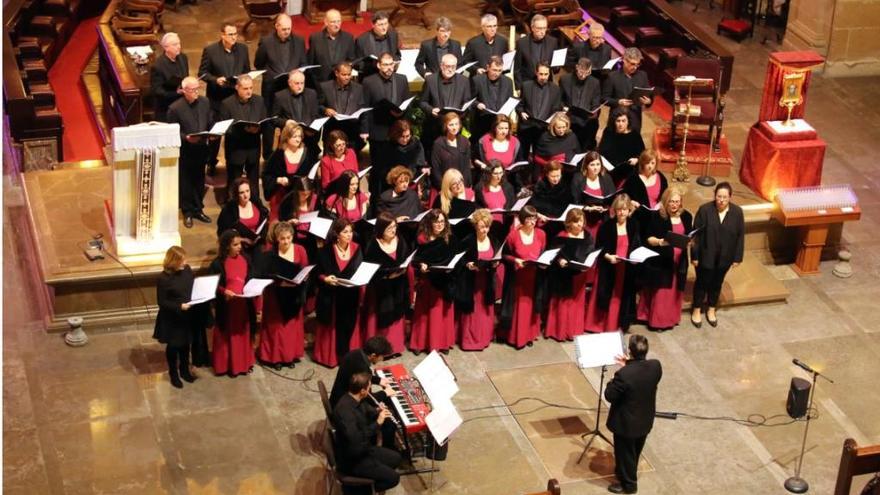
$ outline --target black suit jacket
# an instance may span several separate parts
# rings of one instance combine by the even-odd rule
[[[275,79],[281,74],[285,74],[292,70],[307,65],[305,43],[302,37],[292,33],[287,42],[290,46],[285,60],[282,56],[281,48],[282,42],[274,32],[261,38],[254,58],[254,68],[267,71],[262,75],[261,93],[265,98],[286,87],[286,78]]]
[[[213,126],[214,120],[209,101],[204,97],[199,97],[191,104],[181,97],[168,108],[168,123],[178,123],[180,127],[181,143],[181,153],[184,153],[187,148],[191,146],[198,146],[186,141],[186,135],[207,131]]]
[[[335,41],[336,45],[335,50],[331,53],[328,37],[325,30],[310,34],[309,38],[308,61],[309,64],[316,64],[321,66],[309,71],[309,74],[315,78],[315,82],[318,83],[331,79],[336,64],[342,61],[353,61],[355,58],[355,46],[354,39],[350,33],[343,31],[339,32]]]
[[[292,91],[285,89],[275,93],[271,115],[275,116],[275,123],[276,127],[283,128],[289,118],[301,124],[308,125],[314,120],[320,116],[320,109],[316,91],[310,88],[305,88],[300,97],[302,100],[302,112],[297,112],[294,107],[294,97]]]
[[[540,50],[533,53],[531,36],[526,36],[516,41],[516,53],[514,58],[516,87],[522,88],[525,81],[534,80],[535,76],[536,62],[543,61],[550,64],[554,50],[559,48],[557,38],[547,34],[540,44]]]
[[[368,76],[378,72],[377,64],[377,60],[372,58],[363,58],[372,55],[378,58],[385,50],[376,39],[372,30],[369,30],[358,37],[355,42],[355,55],[358,59],[362,59],[356,68],[359,71],[361,80]],[[401,58],[400,45],[398,33],[394,29],[389,29],[386,36],[388,43],[389,51],[397,62]]]
[[[380,381],[379,377],[373,374],[372,366],[367,356],[362,349],[355,349],[347,353],[341,360],[330,394],[330,401],[331,407],[335,407],[340,398],[347,394],[349,384],[352,376],[357,373],[365,372],[371,374],[371,383],[378,385]],[[381,401],[385,395],[383,391],[372,395]],[[377,395],[381,394],[381,398]]]
[[[596,72],[600,71],[605,64],[611,59],[611,48],[607,43],[603,43],[595,50],[591,48],[588,42],[577,40],[568,49],[566,60],[566,67],[573,68],[580,58],[586,58],[590,59],[592,66],[592,70]]]
[[[397,118],[377,106],[381,101],[386,99],[385,84],[391,85],[390,91],[393,96],[391,102],[398,105],[410,97],[409,85],[405,75],[394,73],[387,83],[378,73],[364,79],[363,83],[364,99],[364,105],[375,109],[366,113],[366,123],[369,134],[369,139],[384,141],[388,140],[388,131],[391,125]]]
[[[432,38],[421,42],[419,51],[416,58],[415,65],[416,71],[424,78],[427,72],[434,74],[438,74],[440,67],[440,61],[437,55],[437,38]],[[462,57],[461,44],[457,40],[449,39],[447,43],[448,52],[456,56],[457,60],[461,61]]]
[[[214,110],[219,111],[220,103],[226,98],[235,94],[234,83],[232,78],[250,71],[250,61],[246,44],[236,42],[231,51],[233,56],[231,65],[227,63],[225,51],[221,41],[207,46],[203,51],[200,62],[199,73],[207,83],[207,96],[212,103]],[[228,85],[220,87],[216,82],[219,77],[226,77]]]
[[[225,150],[227,162],[236,163],[259,163],[259,155],[261,147],[261,132],[251,133],[245,131],[243,126],[233,124],[225,136]],[[236,94],[223,100],[220,112],[220,120],[232,119],[255,122],[264,119],[266,115],[264,103],[261,96],[255,94],[245,103],[241,103]]]
[[[696,241],[692,246],[691,253],[693,261],[699,261],[699,266],[707,268],[727,268],[733,263],[742,263],[744,251],[744,218],[742,208],[730,202],[723,224],[720,220],[713,200],[700,206],[694,220],[694,228],[702,229],[696,234]]]
[[[440,108],[441,110],[445,107],[461,108],[467,101],[471,99],[471,90],[468,78],[461,74],[455,74],[450,83],[453,87],[450,98],[444,100],[441,96],[440,87],[442,83],[440,74],[432,74],[426,77],[420,99],[419,106],[430,116],[432,108]]]
[[[628,99],[634,87],[650,87],[650,83],[647,75],[643,70],[637,70],[632,77],[626,76],[621,69],[610,73],[603,85],[602,95],[612,110],[619,106],[619,99]],[[629,107],[631,118],[637,118],[638,122],[630,122],[631,126],[634,130],[640,129],[641,119],[642,105],[638,100],[634,100],[632,105]]]
[[[460,66],[472,62],[477,62],[476,65],[471,67],[469,71],[472,76],[475,75],[478,68],[485,68],[491,56],[496,55],[500,57],[509,51],[509,43],[507,38],[496,34],[492,44],[490,45],[485,38],[484,34],[480,33],[467,41]]]
[[[349,94],[347,101],[337,101],[338,94],[336,90],[337,84],[335,80],[322,82],[319,86],[319,113],[323,115],[326,108],[331,108],[340,113],[349,115],[355,112],[364,106],[364,96],[363,87],[359,84],[353,81],[349,85],[347,91]]]
[[[531,127],[538,126],[545,127],[547,119],[555,112],[561,110],[562,106],[561,96],[561,92],[558,86],[554,83],[551,80],[542,87],[538,85],[535,81],[526,81],[523,85],[520,96],[520,102],[517,108],[520,114],[527,113],[529,117],[528,120],[520,120],[520,126]],[[547,93],[540,108],[539,109],[537,102],[539,91],[546,91]]]
[[[476,97],[477,101],[486,105],[488,109],[497,111],[509,98],[513,96],[513,82],[507,77],[501,76],[495,84],[499,84],[497,96],[493,98],[493,94],[489,89],[490,82],[485,73],[471,77],[471,81],[473,86],[473,92],[472,97]],[[478,111],[478,113],[487,113],[483,112]]]
[[[606,426],[614,433],[629,438],[637,438],[646,436],[652,428],[655,414],[657,386],[662,376],[662,367],[660,362],[654,358],[649,360],[632,360],[616,372],[614,376],[605,389],[604,396],[611,404]]]
[[[380,428],[376,421],[378,414],[376,409],[370,403],[369,398],[358,402],[350,394],[346,393],[339,399],[333,410],[331,420],[336,429],[336,435],[335,454],[341,471],[348,472],[358,463],[373,456],[373,452],[378,448],[375,440],[379,432]]]
[[[177,91],[180,87],[182,80],[189,75],[188,57],[181,52],[173,62],[163,53],[156,57],[150,72],[150,90],[154,100],[154,106],[157,121],[167,121],[166,114],[168,107],[181,96]]]
[[[561,90],[563,106],[570,107],[577,107],[589,110],[597,107],[601,101],[601,86],[597,78],[592,77],[588,77],[582,82],[578,81],[576,75],[571,73],[562,75],[559,85]],[[585,125],[588,120],[575,113],[568,112],[573,125]],[[574,101],[577,96],[580,96],[579,101]]]

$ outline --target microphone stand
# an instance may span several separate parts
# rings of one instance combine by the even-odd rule
[[[794,476],[788,478],[784,483],[784,487],[788,492],[800,494],[808,492],[809,487],[807,481],[800,477],[801,469],[805,450],[805,446],[811,417],[810,411],[811,411],[816,388],[817,377],[821,376],[833,385],[834,381],[815,370],[805,366],[800,366],[804,369],[808,371],[812,374],[812,385],[809,398],[807,410],[806,421],[799,460],[795,471]]]
[[[588,431],[581,435],[581,439],[584,439],[588,436],[592,436],[586,444],[577,462],[578,465],[582,460],[589,449],[593,441],[598,437],[605,441],[609,446],[613,446],[613,442],[599,429],[602,405],[602,392],[605,374],[607,370],[607,365],[603,365],[601,369],[600,386],[598,390],[598,401],[595,425],[593,429]]]

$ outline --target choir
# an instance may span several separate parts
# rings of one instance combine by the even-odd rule
[[[422,43],[416,66],[427,82],[413,105],[406,77],[396,73],[399,40],[383,14],[373,16],[373,29],[356,40],[340,29],[338,12],[328,10],[324,30],[310,37],[307,54],[301,38],[290,33],[290,18],[278,16],[275,33],[262,38],[255,65],[266,70],[261,88],[269,97],[254,96],[246,52],[241,58],[234,26],[224,26],[220,42],[207,47],[202,59],[210,105],[192,94],[192,77],[183,88],[190,106],[212,107],[215,115],[194,120],[186,132],[204,132],[216,119],[231,118],[246,122],[230,131],[225,139],[230,198],[218,217],[219,251],[210,271],[220,275],[215,310],[213,361],[215,373],[233,376],[249,372],[256,360],[273,367],[292,366],[305,355],[305,319],[314,311],[316,323],[312,361],[334,368],[347,353],[375,335],[387,339],[394,353],[484,349],[496,340],[521,349],[541,337],[568,342],[581,333],[626,330],[637,320],[660,332],[679,324],[688,265],[698,267],[692,325],[700,327],[705,304],[708,323],[717,325],[717,296],[727,270],[742,260],[742,213],[732,202],[730,184],[720,184],[715,199],[693,215],[683,208],[683,189],[669,185],[639,133],[642,108],[652,104],[651,96],[629,97],[632,87],[648,87],[637,48],[625,51],[622,68],[609,74],[592,71],[609,60],[608,47],[594,39],[598,29],[590,28],[590,41],[571,48],[558,86],[549,59],[558,41],[547,33],[547,18],[534,16],[531,35],[516,41],[516,76],[519,102],[508,102],[515,92],[502,67],[508,40],[496,35],[497,19],[490,15],[481,18],[483,33],[468,41],[463,57],[460,43],[451,38],[451,22],[440,17],[436,37]],[[191,325],[181,293],[193,284],[177,253],[159,284],[162,327]],[[169,366],[175,386],[184,378],[181,347],[190,343],[159,332],[169,345]],[[215,143],[189,141],[187,167],[211,165]],[[253,278],[273,280],[260,297],[241,297],[246,283]],[[367,263],[376,265],[376,271],[365,285],[349,281]],[[613,108],[598,143],[599,109],[605,103]],[[184,217],[200,219],[201,205],[188,200]],[[478,62],[466,76],[458,71],[460,60]],[[365,144],[369,148],[370,171],[358,159]],[[641,261],[632,254],[644,246],[655,255]],[[187,278],[171,294],[168,279]],[[358,117],[339,119],[359,108],[371,109]],[[175,37],[165,38],[173,56]],[[171,103],[172,116],[185,109]],[[318,117],[329,117],[322,130]]]

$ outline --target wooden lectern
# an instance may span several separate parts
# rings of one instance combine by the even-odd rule
[[[166,250],[173,245],[180,245],[178,214],[178,164],[180,141],[179,124],[162,124],[153,122],[125,127],[117,127],[112,130],[112,147],[113,153],[112,174],[113,178],[111,232],[115,243],[117,255],[132,261],[153,261],[161,263]]]

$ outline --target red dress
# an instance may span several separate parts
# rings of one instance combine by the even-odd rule
[[[482,190],[483,198],[486,204],[486,208],[490,209],[504,209],[506,202],[506,198],[503,189],[499,187],[498,191],[491,191],[488,186]],[[502,213],[493,213],[492,218],[494,222],[504,223],[504,219]]]
[[[495,150],[492,143],[494,139],[490,132],[481,137],[480,140],[480,145],[487,164],[488,164],[489,160],[495,159],[499,160],[505,169],[515,162],[516,154],[516,150],[518,142],[516,136],[509,136],[508,141],[508,147],[506,151],[500,152]]]
[[[585,330],[594,333],[615,331],[619,329],[619,316],[625,278],[626,262],[620,261],[615,266],[614,287],[607,311],[600,308],[597,301],[598,297],[598,279],[591,293],[585,319]],[[628,253],[629,240],[627,234],[618,234],[615,256],[626,257]]]
[[[646,186],[646,189],[649,202],[649,207],[653,210],[660,199],[661,193],[661,181],[658,175],[654,174],[655,180],[654,184],[650,186]]]
[[[250,330],[249,299],[235,297],[223,302],[224,308],[222,317],[218,316],[213,335],[213,367],[216,374],[228,374],[235,376],[248,373],[251,369],[255,361],[250,338]],[[240,256],[228,257],[224,260],[225,281],[217,289],[218,297],[225,297],[225,289],[241,295],[247,278],[248,264],[244,256]]]
[[[513,258],[533,261],[537,259],[544,250],[546,245],[546,239],[545,234],[542,230],[535,228],[531,244],[525,244],[521,237],[519,228],[514,228],[506,239],[507,247],[511,253],[505,257],[510,262],[509,267],[514,272],[515,280],[511,325],[507,337],[507,342],[518,349],[537,339],[540,333],[541,319],[540,315],[534,311],[534,299],[538,268],[534,263],[527,264],[522,268],[514,268]]]
[[[330,155],[326,155],[321,158],[320,168],[321,176],[321,183],[322,189],[326,191],[330,184],[343,174],[344,170],[351,170],[356,173],[358,172],[358,162],[355,152],[350,148],[346,150],[345,155],[341,161]]]
[[[681,248],[673,247],[673,264],[672,285],[668,288],[658,288],[644,289],[641,293],[637,311],[637,318],[646,322],[649,327],[662,329],[671,328],[679,324],[680,320],[684,292],[677,289],[677,279],[678,275],[677,268],[682,252]],[[685,235],[685,228],[682,223],[672,223],[672,231],[678,234]]]
[[[414,267],[417,273],[414,293],[415,297],[409,345],[410,349],[416,352],[438,350],[446,350],[451,348],[455,345],[456,329],[453,301],[445,299],[442,291],[436,288],[430,279],[431,273],[422,273]],[[427,242],[420,235],[419,241],[420,247]],[[445,278],[452,284],[451,275]]]
[[[277,185],[271,198],[269,198],[269,222],[271,223],[279,219],[279,207],[283,198],[290,192],[290,188],[283,186]],[[299,170],[300,162],[290,162],[285,155],[285,162],[286,172],[288,176],[292,176]]]
[[[367,339],[376,335],[384,336],[390,343],[394,354],[401,354],[405,349],[405,318],[400,318],[388,326],[383,328],[379,328],[376,313],[373,309],[377,307],[377,294],[375,286],[369,285],[366,290],[364,307],[363,330],[362,340],[366,341]],[[397,261],[397,252],[385,253],[393,260]],[[407,273],[400,276],[406,277]]]
[[[248,218],[239,217],[239,222],[250,230],[255,233],[260,223],[260,213],[257,207],[251,203],[252,212],[252,216]]]
[[[258,357],[261,362],[287,364],[303,357],[304,353],[304,313],[302,305],[292,318],[285,320],[281,307],[286,302],[279,299],[279,292],[273,284],[264,293],[260,345],[258,351]],[[294,262],[302,267],[308,265],[308,259],[305,250],[302,246],[294,244]]]
[[[315,335],[313,356],[315,361],[321,364],[332,368],[338,366],[338,359],[336,349],[336,324],[335,317],[336,309],[334,306],[333,311],[333,322],[328,325],[323,324],[318,320]],[[349,343],[349,349],[356,349],[361,347],[361,338],[356,321]],[[347,259],[342,259],[339,255],[338,251],[334,248],[333,250],[340,273],[345,270],[351,260],[351,256]],[[349,254],[353,255],[358,246],[352,241],[349,245]],[[357,311],[358,308],[351,308],[352,311]]]
[[[589,275],[589,271],[578,272],[572,276],[572,291],[570,295],[566,296],[555,294],[550,299],[545,336],[559,341],[568,340],[573,340],[575,336],[582,334],[584,330],[584,322],[586,315],[586,301],[585,292]],[[568,232],[564,231],[559,234],[559,237],[568,237]]]
[[[584,227],[585,231],[590,233],[591,237],[595,240],[597,237],[598,230],[603,218],[603,214],[598,212],[585,212],[585,223]],[[584,192],[594,196],[603,197],[604,195],[601,189],[601,186],[597,188],[593,188],[588,185],[585,185]]]
[[[459,324],[461,332],[460,347],[464,350],[482,350],[489,346],[493,338],[495,322],[495,314],[494,301],[486,306],[484,302],[484,296],[488,283],[488,277],[494,276],[494,271],[481,269],[475,273],[473,296],[474,300],[474,310],[470,313],[462,313],[459,317]],[[478,260],[491,260],[494,255],[493,246],[489,243],[489,249],[482,251],[478,251]]]
[[[339,218],[346,218],[352,222],[356,222],[362,218],[363,205],[368,201],[367,196],[361,192],[357,192],[355,196],[355,204],[353,209],[347,209],[344,200],[337,201],[338,197],[335,193],[327,197],[326,204],[328,208],[333,210],[337,214]]]

